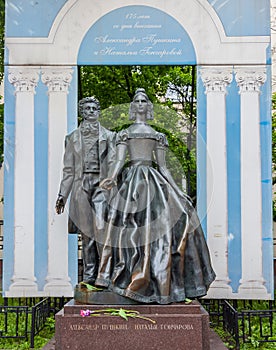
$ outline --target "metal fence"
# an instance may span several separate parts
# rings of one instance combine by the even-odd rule
[[[209,314],[211,327],[220,326],[229,333],[235,343],[236,349],[240,349],[241,343],[261,343],[276,342],[276,334],[273,334],[273,321],[276,314],[275,302],[271,301],[254,301],[220,300],[202,299],[201,303]],[[43,299],[33,298],[4,298],[4,305],[0,307],[0,338],[12,338],[29,340],[30,344],[30,348],[34,348],[34,341],[35,337],[43,328],[48,318],[63,308],[64,304],[70,299],[66,298],[52,298],[48,297]]]
[[[30,340],[30,348],[34,348],[34,337],[42,330],[45,325],[47,318],[59,311],[68,300],[64,298],[52,298],[48,297],[40,300],[36,298],[15,298],[17,299],[4,298],[4,305],[0,307],[0,338],[12,338]],[[9,304],[18,304],[16,305],[7,305]],[[27,305],[20,305],[23,303]]]
[[[245,344],[248,343],[254,344],[269,343],[276,343],[276,335],[273,331],[273,321],[276,316],[276,312],[275,301],[229,300],[214,300],[202,299],[201,303],[208,312],[210,317],[211,327],[220,326],[231,335],[237,350],[240,349],[241,343]]]

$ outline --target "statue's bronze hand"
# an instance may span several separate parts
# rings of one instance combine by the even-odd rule
[[[56,213],[59,214],[63,213],[64,212],[65,202],[64,204],[64,199],[63,197],[59,195],[57,199],[55,209],[56,209]]]

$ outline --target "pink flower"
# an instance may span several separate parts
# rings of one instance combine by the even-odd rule
[[[90,316],[91,312],[90,310],[80,310],[80,315],[83,317]]]

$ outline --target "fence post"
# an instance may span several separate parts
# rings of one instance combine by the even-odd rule
[[[34,342],[35,332],[36,316],[36,306],[32,306],[32,310],[31,315],[32,315],[31,324],[30,341],[30,348],[34,348]]]

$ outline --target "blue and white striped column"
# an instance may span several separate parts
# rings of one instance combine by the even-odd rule
[[[262,195],[261,172],[261,152],[260,129],[260,89],[266,80],[266,68],[261,66],[252,67],[248,66],[246,67],[235,67],[235,74],[236,81],[239,88],[240,97],[241,137],[241,230],[242,260],[242,277],[240,281],[239,291],[239,295],[250,299],[251,293],[255,298],[259,295],[262,299],[266,290],[264,283],[262,261]]]
[[[48,272],[44,289],[45,293],[50,296],[60,296],[72,294],[72,287],[68,273],[68,237],[67,222],[68,218],[66,214],[58,215],[55,212],[55,202],[57,198],[62,170],[62,164],[64,149],[64,142],[67,131],[67,101],[68,91],[72,78],[72,67],[54,67],[44,67],[42,70],[42,82],[47,85],[49,101],[48,102]]]
[[[226,101],[227,87],[233,80],[232,67],[202,67],[200,70],[200,75],[205,87],[206,98],[207,140],[206,148],[207,152],[206,166],[207,164],[206,175],[207,213],[207,235],[208,245],[210,250],[213,267],[217,275],[208,292],[208,297],[213,298],[218,298],[222,293],[229,298],[232,294],[232,290],[229,284],[230,280],[228,276],[228,224],[227,201],[227,161],[226,138]]]
[[[34,175],[34,99],[35,91],[39,78],[39,69],[36,67],[10,67],[9,72],[8,80],[15,87],[15,143],[14,166],[14,270],[9,289],[4,296],[11,297],[21,295],[26,297],[35,295],[37,291],[37,285],[34,273]]]

